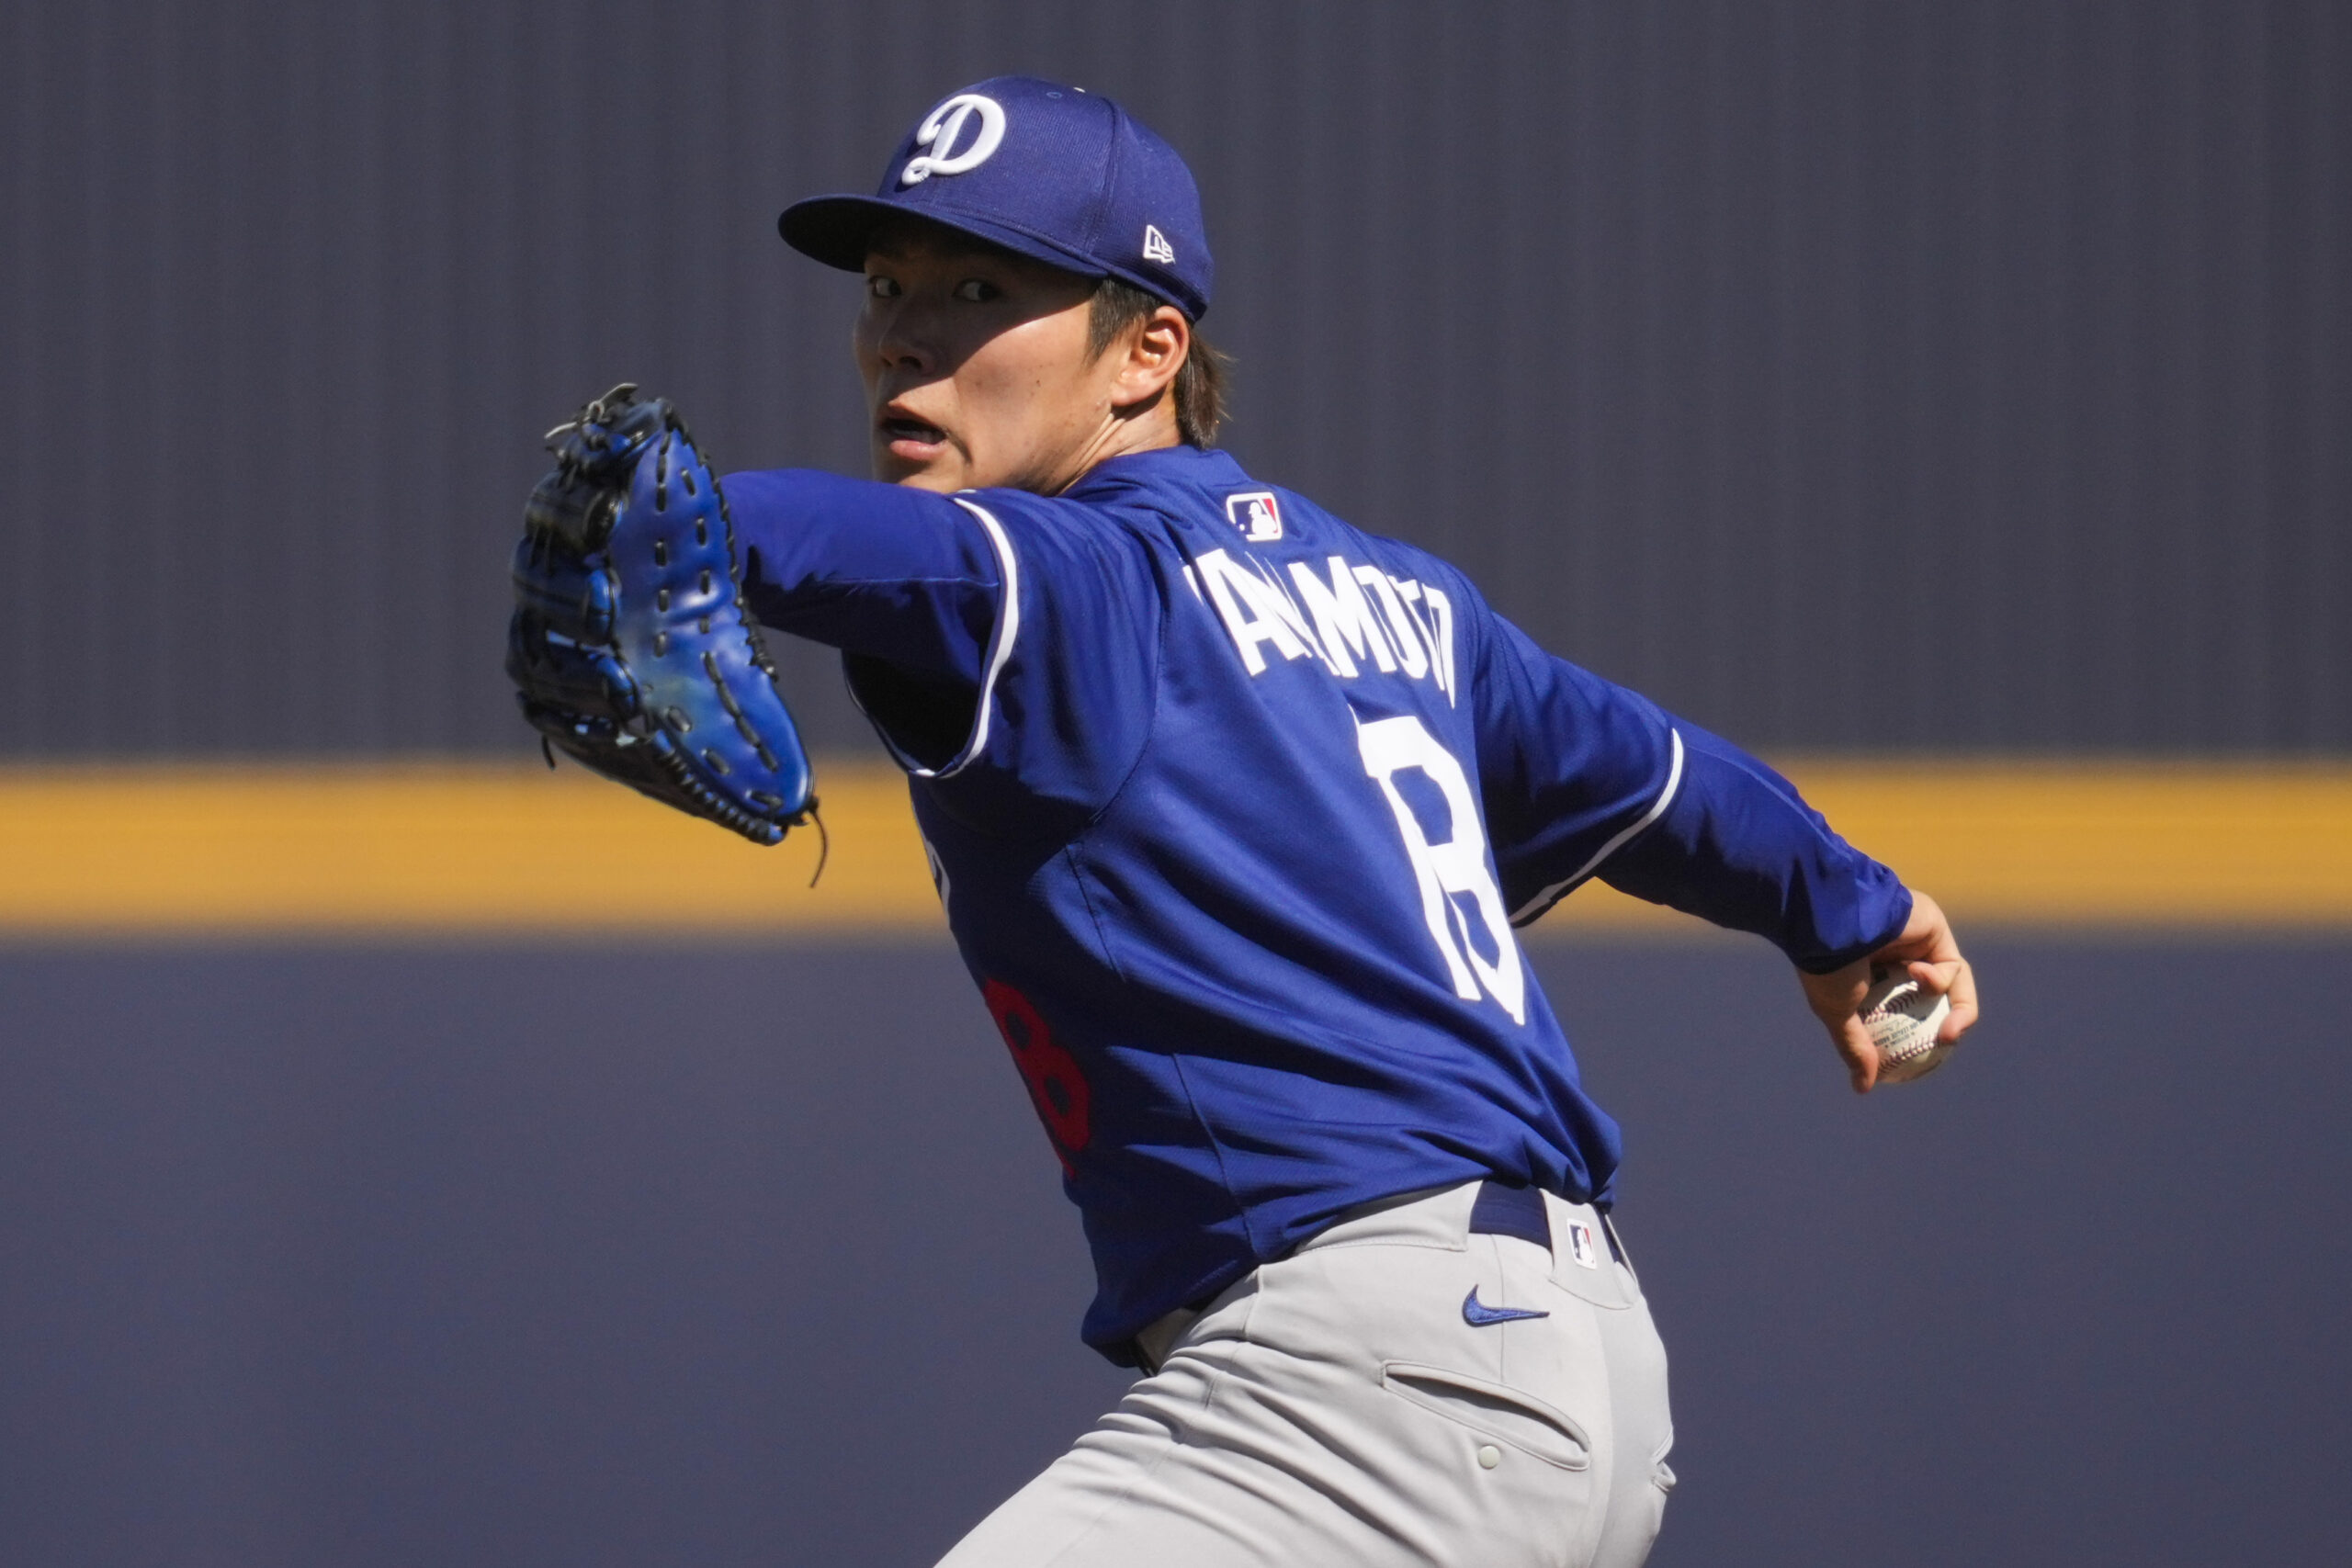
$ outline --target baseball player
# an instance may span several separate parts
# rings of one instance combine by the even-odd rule
[[[1638,1564],[1648,1552],[1672,1483],[1665,1357],[1611,1210],[1620,1148],[1513,934],[1589,878],[1775,942],[1863,1091],[1880,1065],[1857,1012],[1875,960],[1951,998],[1947,1041],[1975,1018],[1972,976],[1936,904],[1838,839],[1785,781],[1736,747],[1536,647],[1453,567],[1413,547],[1364,534],[1215,449],[1221,374],[1195,331],[1211,300],[1212,266],[1193,177],[1171,148],[1109,99],[1044,80],[1001,77],[947,96],[907,135],[874,194],[799,201],[779,221],[791,245],[866,280],[853,344],[868,399],[876,482],[805,470],[727,476],[734,572],[698,581],[723,614],[738,593],[762,625],[840,648],[854,694],[904,771],[955,940],[1027,1088],[1098,1267],[1083,1339],[1139,1376],[1117,1408],[950,1552],[946,1568],[1219,1568],[1283,1564]],[[673,421],[637,463],[632,507],[705,494]],[[723,726],[757,739],[763,722],[738,705]],[[582,430],[622,429],[600,404]]]

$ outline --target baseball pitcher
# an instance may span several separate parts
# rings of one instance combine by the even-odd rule
[[[1975,1019],[1972,976],[1937,905],[1834,834],[1786,781],[1736,747],[1538,648],[1444,560],[1361,531],[1216,449],[1223,372],[1199,335],[1214,276],[1194,182],[1177,152],[1115,103],[1066,85],[1007,76],[949,96],[908,132],[875,193],[801,200],[780,219],[788,243],[866,282],[853,342],[868,403],[875,480],[797,470],[709,476],[673,410],[621,388],[563,428],[515,567],[520,597],[510,668],[549,743],[668,802],[771,841],[808,807],[808,773],[757,640],[763,626],[839,648],[851,688],[910,784],[954,939],[1027,1088],[1098,1268],[1083,1339],[1139,1376],[1115,1410],[950,1552],[944,1568],[1287,1568],[1298,1564],[1639,1564],[1673,1485],[1665,1357],[1611,1209],[1619,1131],[1583,1090],[1566,1039],[1514,935],[1588,879],[1768,939],[1786,953],[1860,1091],[1882,1066],[1860,1015],[1875,963],[1948,999],[1947,1046]]]

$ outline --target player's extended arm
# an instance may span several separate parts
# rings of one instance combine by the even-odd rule
[[[1007,616],[1004,599],[1011,574],[995,535],[970,505],[930,491],[807,470],[768,470],[731,474],[726,481],[738,523],[738,546],[747,600],[764,626],[841,649],[851,693],[900,764],[925,777],[959,773],[985,736],[983,698],[1017,618]]]
[[[931,780],[956,778],[976,821],[989,811],[976,797],[1013,778],[1029,804],[1023,830],[1044,831],[1039,798],[1078,820],[1092,815],[1126,777],[1153,722],[1160,616],[1136,608],[1158,604],[1149,558],[1126,530],[1106,525],[1092,507],[997,489],[950,495],[810,470],[781,469],[731,473],[724,481],[735,518],[746,597],[763,626],[841,649],[852,693],[902,767]],[[1015,708],[1036,721],[1016,725],[990,719]]]
[[[763,625],[929,677],[975,687],[983,680],[1000,615],[1005,571],[998,543],[969,505],[931,491],[802,468],[735,472],[725,480],[735,520],[746,596]]]

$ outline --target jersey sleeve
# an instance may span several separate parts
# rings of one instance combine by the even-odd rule
[[[1582,883],[1596,877],[1628,894],[1770,940],[1803,969],[1826,973],[1874,951],[1902,931],[1912,899],[1894,873],[1838,836],[1787,780],[1730,742],[1674,716],[1645,698],[1544,651],[1515,626],[1476,601],[1476,709],[1484,802],[1502,888],[1515,925],[1530,924]]]
[[[1160,592],[1144,551],[1099,508],[1006,491],[970,491],[952,496],[804,470],[731,475],[724,483],[735,518],[748,603],[765,626],[842,649],[852,691],[900,765],[915,777],[942,784],[935,798],[980,828],[1021,823],[1042,831],[1057,815],[1040,802],[1091,813],[1107,799],[1140,751],[1151,722],[1160,623]]]
[[[1004,578],[1001,557],[978,522],[949,497],[808,469],[740,472],[723,479],[747,602],[763,625],[890,664],[915,675],[977,687],[983,677],[997,623]]]
[[[1095,504],[994,489],[964,493],[955,502],[978,522],[999,550],[1006,589],[983,686],[982,713],[954,779],[932,795],[941,807],[984,831],[1051,835],[1071,829],[1106,805],[1130,773],[1148,739],[1155,718],[1168,584],[1142,540],[1116,513]]]

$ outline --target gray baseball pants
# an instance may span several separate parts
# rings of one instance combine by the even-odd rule
[[[939,1568],[1634,1568],[1647,1557],[1673,1483],[1665,1356],[1637,1282],[1591,1209],[1545,1197],[1553,1246],[1469,1230],[1476,1183],[1370,1204],[1229,1289],[1199,1314],[1171,1314],[1143,1337],[1157,1367],[1068,1452],[969,1533]]]

